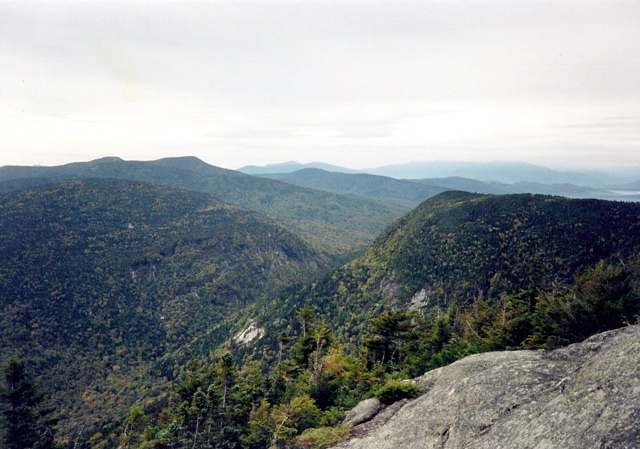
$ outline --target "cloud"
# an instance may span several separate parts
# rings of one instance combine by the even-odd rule
[[[622,116],[618,117],[605,117],[600,121],[596,122],[573,124],[554,125],[553,128],[574,129],[617,129],[624,130],[628,129],[635,130],[640,132],[640,116]]]
[[[106,67],[110,70],[117,79],[121,86],[123,99],[127,102],[132,103],[140,101],[142,97],[142,92],[130,65],[126,60],[126,56],[123,50],[119,49],[103,41],[95,40],[93,46]]]
[[[422,157],[493,159],[504,156],[552,163],[559,148],[572,148],[576,158],[599,165],[603,149],[623,155],[615,159],[628,162],[632,139],[638,137],[637,106],[640,102],[640,26],[640,2],[623,0],[550,2],[540,1],[363,1],[265,2],[77,1],[0,2],[0,52],[4,64],[0,76],[0,142],[8,148],[20,148],[23,161],[71,162],[74,153],[67,149],[118,152],[122,158],[154,159],[159,152],[179,151],[199,155],[211,163],[233,167],[251,164],[255,155],[270,163],[293,159],[360,165],[404,162]]]

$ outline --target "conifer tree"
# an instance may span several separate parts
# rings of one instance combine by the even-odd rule
[[[2,419],[2,425],[4,429],[3,446],[9,449],[52,449],[56,447],[54,439],[56,419],[50,417],[54,409],[41,406],[46,396],[38,391],[37,385],[26,368],[24,362],[11,358],[4,369],[4,377],[5,385],[0,390],[0,400],[3,404]]]

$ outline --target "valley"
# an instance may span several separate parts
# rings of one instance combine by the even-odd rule
[[[374,174],[352,173],[324,165],[281,173],[247,174],[215,167],[190,157],[141,162],[108,158],[56,167],[0,167],[0,361],[23,360],[45,391],[58,419],[57,446],[73,449],[219,447],[256,448],[281,447],[319,448],[348,434],[340,424],[346,412],[364,397],[411,398],[416,392],[398,383],[476,353],[518,349],[551,350],[582,341],[595,334],[638,322],[640,311],[640,204],[633,195],[617,196],[603,185],[581,186],[520,181],[510,184],[460,177],[400,179]],[[611,194],[620,201],[596,199]]]

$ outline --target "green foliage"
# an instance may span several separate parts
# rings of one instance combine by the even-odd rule
[[[333,172],[312,168],[308,168],[289,173],[279,173],[263,175],[265,177],[282,181],[299,186],[342,194],[356,195],[389,203],[396,204],[410,208],[414,208],[427,199],[448,189],[444,187],[414,181],[360,173],[352,174]]]
[[[59,387],[53,394],[66,426],[65,440],[100,448],[265,448],[275,445],[322,445],[339,431],[321,428],[338,424],[345,412],[363,398],[377,394],[390,401],[416,393],[400,381],[474,353],[490,350],[522,348],[549,349],[580,340],[596,332],[635,322],[640,314],[640,219],[639,205],[525,195],[497,197],[451,192],[431,199],[388,228],[360,258],[307,282],[308,277],[328,266],[328,260],[300,238],[256,214],[220,202],[204,194],[122,181],[88,180],[45,186],[4,196],[0,206],[0,356],[18,353],[32,360],[45,383]],[[240,315],[243,326],[251,320],[267,335],[247,345],[229,340],[241,324],[233,324]],[[234,353],[218,350],[225,340]],[[180,168],[204,173],[207,167]]]
[[[260,395],[259,391],[254,390],[257,380],[250,370],[245,371],[247,378],[241,376],[230,354],[226,351],[209,368],[193,363],[186,379],[175,387],[175,397],[171,406],[162,412],[159,419],[139,433],[141,439],[140,447],[155,448],[175,447],[228,448],[242,447],[244,441],[257,443],[261,441],[259,431],[259,404],[255,401]],[[127,430],[127,419],[122,426]]]
[[[141,408],[137,406],[133,406],[127,415],[124,420],[124,429],[119,441],[119,448],[126,449],[133,447],[137,447],[142,441],[142,437],[141,433],[145,427],[147,422],[147,418]]]
[[[45,399],[44,394],[40,393],[31,375],[27,370],[24,362],[14,359],[10,359],[4,368],[4,385],[0,390],[0,410],[2,410],[2,427],[4,431],[1,440],[7,449],[54,449],[58,447],[54,441],[57,419],[52,417],[53,408],[42,406]]]
[[[524,338],[533,331],[528,320],[516,321],[523,311],[534,313],[537,307],[534,302],[541,291],[559,291],[571,283],[577,272],[600,261],[625,260],[640,249],[640,204],[594,200],[577,200],[539,195],[479,195],[461,192],[446,192],[430,199],[386,229],[365,253],[342,267],[301,285],[297,285],[258,301],[249,313],[273,336],[294,319],[294,311],[306,306],[313,308],[344,342],[357,342],[366,334],[372,359],[385,360],[384,364],[388,369],[402,357],[401,348],[394,348],[394,339],[378,337],[368,329],[367,323],[384,313],[385,306],[401,312],[411,306],[417,313],[429,316],[435,311],[458,307],[450,316],[449,327],[472,304],[483,301],[492,308],[496,302],[502,303],[503,323],[509,322],[509,329],[494,327],[490,332],[503,332],[500,347],[522,347]],[[466,346],[455,345],[447,348],[452,357],[467,353]],[[490,349],[491,345],[478,338],[473,351]],[[432,366],[436,361],[415,361],[414,368]],[[398,342],[409,347],[425,346],[421,341]],[[393,355],[393,364],[387,363]]]
[[[388,370],[394,370],[400,362],[405,356],[406,349],[415,335],[415,322],[418,316],[416,313],[412,313],[405,311],[388,309],[377,317],[372,319],[367,333],[363,339],[363,343],[368,352],[371,367],[377,364],[388,367]]]
[[[324,445],[343,434],[327,429],[305,434],[304,443],[298,440],[305,430],[336,425],[344,418],[345,411],[352,407],[379,382],[367,368],[365,355],[355,356],[346,353],[345,348],[332,342],[327,328],[311,308],[303,308],[296,314],[297,322],[290,335],[281,338],[282,352],[276,365],[268,368],[251,357],[245,358],[242,368],[238,369],[230,352],[223,352],[213,361],[192,360],[182,381],[174,387],[174,397],[171,404],[161,412],[162,419],[157,419],[141,433],[143,440],[140,446],[160,448],[172,441],[179,448],[195,442],[202,448],[217,447],[267,448],[273,445]],[[126,430],[128,420],[121,425]]]
[[[390,404],[399,400],[414,398],[420,394],[419,388],[412,381],[404,381],[390,380],[374,391],[375,396],[382,402],[386,404]]]
[[[618,326],[620,322],[633,323],[633,318],[638,312],[638,297],[631,284],[633,266],[627,267],[623,264],[609,265],[601,261],[596,265],[579,274],[576,280],[575,293],[575,299],[572,304],[572,311],[576,323],[585,335],[589,335]]]
[[[295,435],[307,429],[314,428],[319,424],[321,412],[312,399],[307,395],[300,395],[292,398],[288,403],[277,406],[273,412],[276,426],[274,434],[275,441],[286,440]]]
[[[105,427],[137,400],[164,396],[166,383],[181,373],[181,364],[229,338],[227,320],[232,321],[244,305],[327,266],[327,259],[294,234],[258,214],[220,202],[206,194],[134,182],[103,179],[70,181],[4,195],[0,204],[0,358],[16,355],[29,360],[43,385],[51,389],[54,402],[61,411],[61,431],[63,438],[74,439],[82,429],[82,441],[102,429],[93,427],[96,420],[87,418],[91,413],[102,418],[98,425]]]
[[[251,448],[265,448],[269,447],[273,439],[273,433],[275,426],[275,421],[271,413],[271,406],[267,399],[263,399],[260,403],[255,405],[251,411],[248,424],[249,424],[248,432],[244,439],[245,444]]]
[[[324,427],[309,429],[305,430],[301,435],[295,438],[294,442],[302,448],[315,449],[326,449],[348,438],[350,434],[350,430],[348,427],[338,426],[333,427]]]
[[[124,161],[118,158],[105,158],[85,163],[70,164],[57,167],[0,167],[0,193],[13,188],[21,188],[68,179],[117,179],[142,182],[162,186],[171,186],[211,195],[225,202],[248,208],[261,213],[301,235],[309,242],[335,260],[341,260],[366,246],[392,221],[407,212],[407,208],[351,195],[341,195],[299,187],[285,183],[211,166],[194,157],[168,158],[152,162]]]

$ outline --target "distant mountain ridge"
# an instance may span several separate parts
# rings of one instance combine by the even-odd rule
[[[512,184],[520,182],[530,182],[544,184],[572,184],[610,190],[612,186],[638,182],[640,178],[640,166],[616,169],[553,169],[528,163],[496,161],[492,162],[465,162],[443,161],[421,162],[417,161],[408,163],[357,170],[345,169],[341,167],[329,166],[317,163],[311,164],[302,164],[291,162],[251,168],[252,174],[265,174],[288,173],[305,168],[319,168],[328,171],[347,173],[364,173],[409,180],[458,177],[473,179],[479,181]]]
[[[526,163],[500,162],[490,162],[486,163],[434,161],[435,162],[413,162],[404,164],[384,166],[366,171],[373,173],[407,179],[414,179],[435,178],[456,176],[484,181],[496,181],[506,183],[512,183],[520,181],[533,181],[546,183],[568,181],[566,175],[561,175],[554,170],[544,167]]]
[[[296,231],[337,260],[367,245],[392,221],[407,212],[409,208],[356,197],[312,190],[273,180],[249,175],[209,165],[194,157],[167,158],[149,162],[125,161],[119,158],[109,157],[87,162],[75,163],[54,167],[0,167],[0,193],[61,180],[88,178],[109,178],[130,180],[177,187],[206,193],[224,201],[260,212]]]
[[[412,208],[429,198],[448,189],[447,188],[418,182],[362,173],[357,174],[335,173],[315,168],[307,168],[290,173],[274,174],[266,174],[262,176],[296,185],[343,194],[352,194]]]
[[[546,184],[521,181],[513,184],[508,184],[497,182],[486,182],[460,177],[436,178],[409,180],[362,173],[353,174],[329,172],[319,169],[308,168],[289,173],[258,175],[264,177],[289,183],[295,185],[342,194],[351,194],[413,208],[425,200],[447,190],[456,190],[486,194],[505,194],[524,193],[558,195],[573,198],[593,198],[615,200],[640,201],[640,195],[629,192],[624,195],[616,192],[588,187],[582,187],[572,184]]]
[[[263,166],[258,166],[252,165],[239,168],[237,171],[248,174],[259,175],[277,173],[291,173],[299,170],[312,168],[339,173],[357,173],[360,171],[320,162],[315,162],[303,164],[293,161],[275,164],[270,164]]]

